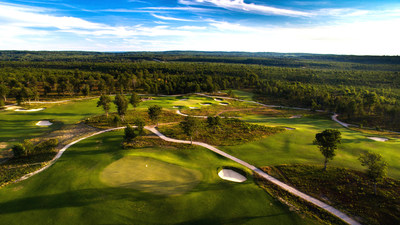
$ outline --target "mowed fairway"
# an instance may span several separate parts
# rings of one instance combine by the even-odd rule
[[[358,170],[363,170],[365,169],[358,160],[359,155],[366,150],[382,154],[383,158],[389,163],[388,175],[396,179],[400,179],[400,140],[396,139],[385,142],[377,142],[367,138],[369,135],[354,131],[344,128],[332,120],[320,118],[294,118],[296,119],[267,117],[258,116],[248,116],[243,119],[249,122],[271,126],[281,126],[295,128],[295,130],[288,130],[280,134],[274,135],[261,140],[237,146],[226,146],[220,147],[226,152],[257,166],[263,166],[285,164],[292,164],[296,163],[301,164],[323,164],[324,159],[317,147],[313,142],[316,133],[323,131],[325,129],[338,129],[342,134],[342,143],[337,151],[337,155],[328,164],[328,170],[329,165],[350,168]]]
[[[218,169],[223,166],[234,166],[244,169],[235,163],[220,157],[205,149],[199,148],[190,149],[156,148],[149,148],[126,150],[120,148],[123,132],[117,131],[103,134],[83,141],[68,149],[56,164],[43,172],[19,183],[6,186],[0,189],[0,220],[2,224],[317,224],[314,220],[302,218],[274,199],[256,185],[252,179],[240,184],[222,180],[217,175]],[[196,182],[192,186],[179,194],[157,193],[142,190],[135,185],[128,187],[118,187],[102,181],[101,176],[115,163],[122,159],[133,159],[132,163],[138,163],[132,167],[125,165],[120,168],[121,172],[135,168],[143,171],[143,164],[140,159],[149,160],[147,165],[160,167],[154,174],[149,173],[143,176],[153,178],[161,173],[160,169],[171,170],[167,176],[160,176],[158,182],[171,182],[171,176],[173,172],[181,168],[189,174],[180,175],[183,181]]]
[[[73,124],[90,116],[103,113],[101,108],[96,107],[96,103],[99,99],[93,99],[89,100],[82,100],[56,104],[43,104],[37,105],[37,108],[46,107],[46,109],[42,111],[32,112],[0,111],[0,142],[5,143],[9,147],[18,142],[41,135],[47,132],[58,129],[65,124]],[[43,120],[50,120],[55,123],[49,127],[40,127],[35,125],[37,122]]]

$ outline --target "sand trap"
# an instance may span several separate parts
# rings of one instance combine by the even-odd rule
[[[173,108],[181,108],[183,106],[173,106]]]
[[[53,124],[54,123],[52,123],[49,121],[40,121],[35,124],[38,126],[49,126]]]
[[[211,106],[213,104],[209,103],[200,103],[200,105],[205,106]]]
[[[295,128],[285,127],[286,130],[295,130]]]
[[[290,117],[291,119],[296,118],[302,118],[302,115],[295,115]]]
[[[17,109],[14,111],[28,112],[32,112],[41,111],[45,109],[46,108],[39,108],[35,109]]]
[[[384,142],[390,140],[387,138],[373,137],[366,137],[369,139],[380,142]]]
[[[230,169],[222,169],[218,174],[219,177],[225,180],[231,181],[234,182],[243,182],[247,180],[248,179],[244,176]]]
[[[180,101],[187,101],[189,99],[187,98],[183,98],[185,99],[180,99]]]
[[[225,105],[225,106],[230,104],[228,103],[218,103],[221,105]]]
[[[199,109],[199,107],[188,107],[191,109]]]
[[[224,100],[220,98],[216,98],[213,100],[218,101],[222,101]]]

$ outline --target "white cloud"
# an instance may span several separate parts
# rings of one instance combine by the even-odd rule
[[[153,14],[155,13],[151,13],[152,16],[158,19],[165,20],[180,21],[191,22],[195,22],[192,20],[179,18],[171,17],[164,16]]]
[[[268,15],[275,15],[292,16],[297,17],[299,16],[304,17],[312,16],[312,14],[307,12],[286,9],[267,6],[265,5],[260,5],[252,3],[245,3],[244,0],[179,0],[179,4],[192,5],[213,5],[218,7],[227,9],[254,13]]]

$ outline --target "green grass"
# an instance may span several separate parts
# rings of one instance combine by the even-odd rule
[[[123,131],[102,134],[83,141],[68,149],[58,162],[43,172],[19,183],[6,186],[0,190],[0,220],[2,224],[152,224],[317,224],[315,220],[301,217],[274,199],[257,186],[252,179],[240,184],[221,180],[217,175],[218,169],[223,166],[233,166],[248,171],[233,162],[220,157],[209,151],[201,148],[189,149],[174,149],[146,148],[130,150],[125,150],[120,147]],[[127,156],[132,157],[144,157],[196,171],[201,174],[201,181],[186,193],[176,196],[168,196],[149,193],[130,188],[111,187],[100,180],[100,175],[103,170],[113,163]]]
[[[323,164],[323,156],[315,145],[312,144],[316,133],[328,128],[338,129],[342,134],[342,143],[337,151],[337,156],[327,164],[331,165],[359,170],[363,170],[363,168],[358,160],[359,154],[366,150],[382,154],[383,158],[389,163],[388,176],[398,179],[400,178],[400,155],[398,151],[400,148],[400,140],[394,139],[387,142],[377,142],[366,138],[368,135],[355,131],[344,128],[327,118],[309,117],[293,119],[256,116],[249,116],[242,119],[246,121],[269,126],[280,126],[296,128],[296,130],[286,131],[282,133],[271,136],[258,141],[236,146],[227,146],[221,147],[223,150],[241,159],[257,166],[261,166],[285,164],[297,164],[301,163],[312,164]]]
[[[176,195],[186,193],[199,183],[201,179],[201,174],[198,170],[193,170],[151,158],[143,157],[126,156],[112,163],[103,170],[100,175],[100,179],[105,183],[113,187],[120,187],[131,188],[142,191],[156,194],[169,195]]]

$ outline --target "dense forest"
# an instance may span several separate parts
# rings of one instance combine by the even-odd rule
[[[20,103],[33,100],[67,96],[86,96],[91,95],[138,92],[154,94],[178,94],[200,92],[213,92],[229,89],[249,89],[257,94],[258,99],[268,103],[307,107],[313,110],[320,109],[340,113],[341,118],[358,125],[395,130],[400,131],[400,56],[353,56],[296,54],[224,52],[135,52],[109,53],[87,52],[54,52],[0,51],[0,106],[11,100]]]

